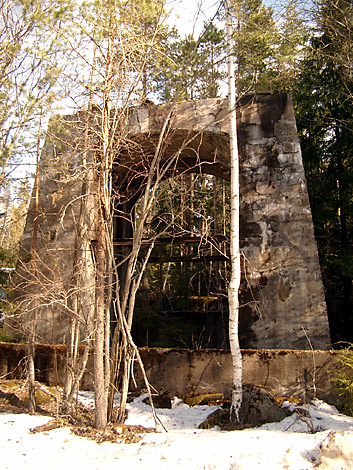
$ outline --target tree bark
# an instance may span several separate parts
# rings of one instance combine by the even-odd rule
[[[105,226],[104,221],[102,221],[102,215],[98,215],[97,225],[96,268],[96,288],[95,311],[96,315],[94,358],[94,374],[95,396],[95,428],[100,429],[105,427],[107,423],[107,397],[105,391],[104,349],[105,341],[105,276],[106,254],[106,242],[104,230]]]
[[[240,410],[242,399],[242,360],[238,335],[239,313],[239,293],[241,274],[239,240],[239,160],[237,138],[236,113],[236,98],[235,79],[233,35],[232,18],[230,12],[230,7],[227,0],[226,6],[228,69],[229,101],[229,115],[230,155],[231,177],[231,216],[230,239],[231,276],[228,288],[229,316],[229,338],[231,351],[233,375],[232,397],[230,413],[230,426],[231,428],[240,422]]]
[[[33,231],[31,249],[31,270],[30,275],[34,281],[37,275],[37,250],[38,234],[39,200],[39,162],[40,148],[41,126],[41,118],[40,120],[38,134],[36,157],[36,172],[34,186],[34,202],[33,225]],[[29,313],[30,317],[29,322],[28,356],[28,377],[29,385],[28,390],[29,394],[28,403],[28,408],[30,412],[34,412],[36,408],[35,389],[35,367],[34,363],[35,359],[35,348],[36,326],[36,309]]]
[[[107,308],[106,289],[111,289],[111,285],[107,286],[107,282],[110,278],[110,257],[113,250],[108,245],[111,241],[111,232],[108,228],[111,223],[111,214],[112,158],[111,111],[112,101],[111,96],[113,84],[113,32],[112,28],[114,12],[110,12],[107,43],[106,63],[101,130],[101,152],[98,158],[98,191],[96,233],[96,268],[95,329],[94,368],[95,380],[95,427],[100,430],[106,426],[108,413],[108,390],[110,374],[110,358],[109,343],[110,321],[109,308]]]

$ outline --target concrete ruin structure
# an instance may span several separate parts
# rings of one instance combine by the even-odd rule
[[[240,189],[241,193],[240,224],[241,249],[247,261],[245,296],[246,304],[241,310],[240,326],[241,344],[244,348],[330,349],[331,343],[324,294],[302,159],[292,102],[288,95],[260,94],[241,98],[237,109],[240,162]],[[67,117],[67,123],[76,123],[74,134],[64,127],[51,125],[40,163],[39,200],[39,214],[35,213],[34,197],[31,203],[21,246],[21,256],[25,266],[29,263],[34,227],[38,234],[37,252],[47,276],[40,287],[33,288],[39,299],[38,288],[48,299],[40,309],[37,332],[40,342],[64,343],[67,333],[67,316],[60,306],[59,296],[62,303],[71,281],[75,256],[75,232],[79,218],[84,221],[84,248],[81,252],[80,267],[85,274],[82,278],[81,302],[89,330],[93,331],[94,286],[95,282],[93,241],[97,238],[94,229],[96,216],[95,181],[93,173],[83,185],[78,169],[86,168],[90,153],[82,149],[85,136],[82,114]],[[226,179],[230,178],[229,157],[228,104],[226,99],[206,99],[206,100],[157,105],[148,104],[129,110],[126,127],[129,143],[152,155],[168,115],[170,132],[162,153],[165,160],[179,152],[175,173],[185,171],[200,171]],[[136,163],[130,152],[121,153],[120,158],[124,163],[113,177],[114,183],[128,193],[127,174]],[[124,233],[124,220],[115,217],[115,233],[121,237]],[[80,204],[85,195],[85,213],[80,215]],[[133,185],[142,184],[137,175]]]

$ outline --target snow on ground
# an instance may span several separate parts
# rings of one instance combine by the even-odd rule
[[[158,409],[158,416],[169,432],[165,432],[160,425],[158,433],[147,433],[139,443],[127,444],[104,442],[99,444],[94,441],[72,434],[69,428],[63,428],[41,433],[31,434],[29,430],[50,420],[48,417],[17,414],[0,413],[0,464],[2,469],[68,470],[72,468],[85,470],[125,468],[129,470],[185,469],[276,470],[307,470],[311,469],[328,470],[349,470],[353,468],[353,418],[340,414],[334,407],[315,399],[311,405],[298,407],[300,412],[286,418],[279,423],[266,424],[260,427],[240,431],[198,430],[197,426],[217,407],[207,406],[189,407],[180,400],[174,398],[172,410]],[[142,402],[144,397],[138,397],[128,405],[128,418],[126,424],[138,424],[149,428],[154,425],[150,407]],[[92,398],[89,393],[82,393],[80,399],[88,405]],[[334,436],[339,437],[339,449],[332,449]],[[319,446],[323,443],[328,445],[324,457]],[[336,435],[330,431],[340,431]]]

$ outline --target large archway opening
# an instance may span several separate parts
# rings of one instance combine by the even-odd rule
[[[153,250],[149,257],[136,298],[132,331],[137,346],[204,348],[229,348],[227,290],[229,275],[229,226],[230,214],[229,161],[229,138],[227,133],[193,132],[178,129],[173,131],[165,138],[160,158],[160,169],[171,165],[162,178],[158,179],[158,170],[153,177],[158,188],[151,213],[146,224],[139,261],[142,265],[146,254],[153,243]],[[139,199],[149,177],[149,169],[159,142],[159,135],[140,134],[131,138],[125,150],[121,152],[114,179],[116,194],[120,195],[115,207],[114,222],[114,241],[116,258],[121,280],[124,280],[124,265],[133,244],[133,228],[141,210]],[[246,347],[251,336],[251,325],[253,321],[253,311],[247,306],[256,299],[250,298],[245,276],[243,276],[241,311],[239,328],[242,347]]]

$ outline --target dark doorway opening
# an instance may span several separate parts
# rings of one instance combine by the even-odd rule
[[[228,251],[229,189],[228,182],[215,176],[210,176],[200,172],[196,174],[185,174],[163,181],[158,189],[158,198],[146,228],[145,241],[141,253],[141,263],[153,239],[154,247],[143,275],[141,285],[137,295],[132,332],[134,340],[138,346],[162,347],[211,348],[229,348],[227,291],[228,267],[229,255]],[[120,222],[120,230],[116,231],[115,243],[117,255],[122,252],[125,257],[133,241],[128,236],[129,230],[122,231]],[[139,218],[139,207],[137,203],[134,216]]]

